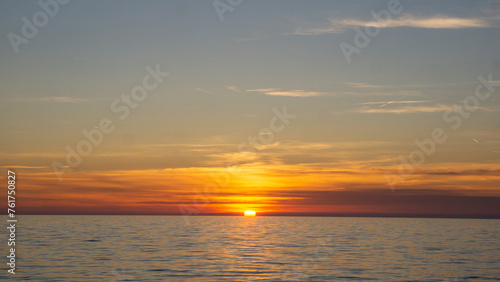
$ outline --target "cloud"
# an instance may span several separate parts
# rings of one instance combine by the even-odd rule
[[[404,214],[421,215],[425,214],[430,215],[489,215],[500,216],[500,208],[497,207],[500,201],[500,196],[485,196],[481,194],[472,194],[461,195],[453,190],[431,189],[420,189],[417,187],[401,190],[396,193],[392,193],[381,189],[372,188],[360,190],[347,186],[345,190],[311,190],[272,191],[267,195],[281,198],[278,204],[285,205],[289,205],[298,208],[301,206],[306,207],[315,207],[315,212],[320,210],[324,213],[349,213],[353,212],[369,214]]]
[[[265,95],[278,96],[300,97],[307,97],[318,96],[326,94],[326,92],[305,91],[303,90],[283,90],[272,88],[268,88],[270,89],[259,89],[247,90],[245,91],[252,92],[261,92],[265,94]]]
[[[195,88],[196,91],[208,94],[212,94],[212,92],[208,90],[198,87],[199,88]]]
[[[369,21],[350,21],[350,25],[378,27],[383,28],[407,27],[431,29],[457,29],[480,28],[490,27],[492,25],[486,19],[476,18],[461,18],[451,17],[444,15],[438,15],[431,17],[419,17],[406,13],[399,18],[391,20],[386,23],[382,23],[373,20]]]
[[[1,168],[14,169],[34,169],[47,168],[47,166],[33,166],[17,165],[12,165],[10,166],[0,166]]]
[[[40,101],[47,102],[66,103],[75,103],[87,101],[84,99],[83,99],[72,97],[44,97],[46,98],[41,98]]]
[[[376,85],[359,82],[346,82],[345,84],[350,87],[355,88],[367,88],[371,89],[376,88],[374,89],[389,88],[394,88],[394,86],[390,85]]]
[[[392,113],[396,114],[417,113],[426,113],[439,112],[447,110],[454,110],[451,106],[442,105],[438,104],[439,105],[427,106],[416,106],[418,107],[410,106],[405,106],[397,108],[384,108],[380,107],[376,108],[363,107],[357,110],[357,112],[362,113]]]
[[[345,82],[344,84],[349,90],[342,93],[349,95],[362,95],[385,96],[405,96],[400,99],[410,96],[424,96],[420,91],[414,90],[407,90],[410,88],[420,87],[420,85],[390,85],[370,84],[362,82]]]
[[[11,99],[5,100],[2,101],[9,102],[43,102],[64,103],[76,103],[85,102],[89,100],[87,99],[78,98],[74,97],[58,96],[54,96],[50,97],[33,97],[25,98],[15,97]]]
[[[397,114],[414,113],[428,113],[446,111],[450,111],[455,112],[454,106],[438,104],[425,106],[418,106],[404,105],[409,104],[424,103],[429,101],[400,101],[403,97],[402,98],[387,102],[374,102],[364,103],[365,105],[370,103],[374,104],[378,103],[383,104],[376,108],[372,108],[367,106],[364,106],[354,111],[360,113],[393,113]],[[477,107],[476,110],[490,112],[494,111],[492,109],[485,107]],[[394,105],[394,108],[384,108],[388,105]],[[458,103],[463,105],[463,100]]]
[[[479,168],[477,169],[468,169],[456,170],[458,169],[452,170],[446,170],[434,171],[436,170],[428,171],[421,171],[417,172],[418,174],[431,175],[440,175],[461,176],[493,176],[500,177],[500,169],[489,169]]]
[[[408,101],[399,101],[393,100],[395,101],[383,102],[371,102],[359,103],[359,105],[381,105],[378,107],[382,107],[389,104],[411,104],[426,103],[431,102],[427,100],[425,101],[412,101],[414,100]]]
[[[443,15],[436,15],[428,17],[416,16],[405,12],[402,16],[386,21],[377,21],[373,19],[365,20],[355,19],[349,18],[345,19],[333,18],[328,19],[328,23],[322,26],[310,27],[301,27],[296,29],[292,34],[299,35],[312,35],[331,34],[342,33],[355,26],[366,27],[391,28],[406,27],[429,29],[460,29],[483,28],[492,27],[494,18],[489,17],[479,18],[462,18]]]
[[[233,91],[240,93],[242,92],[235,86],[226,86],[227,89]]]
[[[277,90],[274,88],[262,88],[264,89],[259,89],[247,90],[245,91],[254,92],[268,92]]]

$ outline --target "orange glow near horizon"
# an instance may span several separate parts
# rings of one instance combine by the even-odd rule
[[[181,214],[232,214],[245,215],[244,211],[259,211],[261,215],[276,214],[457,214],[498,214],[497,202],[500,198],[500,192],[496,189],[499,178],[495,173],[500,167],[489,164],[445,165],[438,167],[431,165],[422,168],[420,174],[414,174],[412,181],[398,184],[397,191],[392,194],[381,171],[359,168],[355,166],[339,170],[333,167],[328,168],[312,166],[254,164],[251,170],[247,169],[250,164],[241,167],[238,172],[216,174],[215,181],[210,169],[198,167],[155,170],[77,171],[64,174],[64,182],[59,183],[50,168],[18,169],[18,173],[24,175],[23,190],[20,194],[24,202],[20,212],[27,214]],[[436,175],[435,171],[454,172]],[[431,185],[433,189],[419,189]],[[212,185],[210,189],[203,189],[208,185]],[[213,185],[221,185],[216,190]]]
[[[256,216],[256,212],[252,210],[247,210],[244,212],[244,216]]]

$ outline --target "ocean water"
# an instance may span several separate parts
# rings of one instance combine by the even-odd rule
[[[256,281],[494,281],[500,281],[500,220],[455,219],[372,218],[298,217],[264,217],[192,216],[186,219],[181,216],[18,216],[16,275],[9,274],[5,263],[0,279],[10,281]],[[7,232],[4,238],[3,253],[7,254]]]

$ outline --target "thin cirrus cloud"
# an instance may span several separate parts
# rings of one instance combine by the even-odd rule
[[[427,103],[431,101],[400,101],[407,96],[395,100],[387,102],[372,102],[362,103],[358,104],[363,106],[354,112],[361,113],[376,113],[403,114],[424,113],[428,113],[450,111],[455,111],[454,107],[450,105],[437,104],[433,105],[422,105],[414,106],[411,104],[418,104]],[[487,107],[477,107],[476,110],[488,112],[492,112],[493,110]],[[375,108],[366,105],[380,105]],[[393,107],[385,107],[391,105]]]
[[[27,102],[42,102],[63,103],[76,103],[85,102],[89,100],[87,99],[78,98],[74,97],[58,96],[54,96],[50,97],[38,97],[20,98],[16,97],[12,99],[7,99],[2,101],[7,102],[13,102],[17,103],[22,102],[20,103]]]
[[[387,105],[392,104],[411,104],[426,103],[430,102],[429,100],[419,101],[413,101],[415,100],[410,101],[406,101],[392,100],[394,101],[384,102],[370,102],[360,103],[360,105],[380,105],[379,107],[381,108]]]
[[[259,89],[245,90],[248,92],[258,92],[262,93],[266,95],[277,96],[302,97],[309,97],[318,96],[326,94],[325,92],[306,91],[302,90],[284,90],[273,88],[269,88],[267,89]]]
[[[199,87],[198,87],[194,89],[196,91],[208,94],[212,94],[212,92],[203,88]]]
[[[394,88],[394,86],[390,85],[380,85],[370,84],[359,82],[345,82],[346,86],[354,88],[372,89],[387,88]]]
[[[10,166],[0,166],[1,168],[12,169],[36,169],[47,168],[47,166],[34,166],[18,165],[12,165]]]
[[[492,27],[494,18],[463,18],[444,15],[437,15],[428,17],[416,16],[405,12],[402,16],[385,21],[380,22],[373,19],[368,20],[352,19],[346,19],[332,18],[328,19],[328,23],[322,26],[310,27],[300,27],[290,34],[301,35],[312,35],[331,34],[342,33],[355,26],[369,27],[388,28],[407,27],[429,29],[461,29],[484,28]]]
[[[361,113],[386,113],[399,114],[422,113],[426,113],[439,112],[448,110],[452,110],[452,107],[444,105],[438,105],[426,106],[415,106],[417,107],[410,106],[406,106],[395,108],[385,108],[381,107],[375,108],[363,107],[355,111]]]
[[[40,98],[39,101],[47,102],[66,103],[75,103],[87,101],[86,99],[77,98],[73,97],[43,97],[45,98]]]
[[[240,93],[241,91],[235,86],[226,86],[226,89],[236,92]]]

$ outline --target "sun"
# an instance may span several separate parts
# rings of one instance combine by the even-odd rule
[[[247,210],[244,212],[244,216],[255,216],[256,214],[256,212],[252,210]]]

